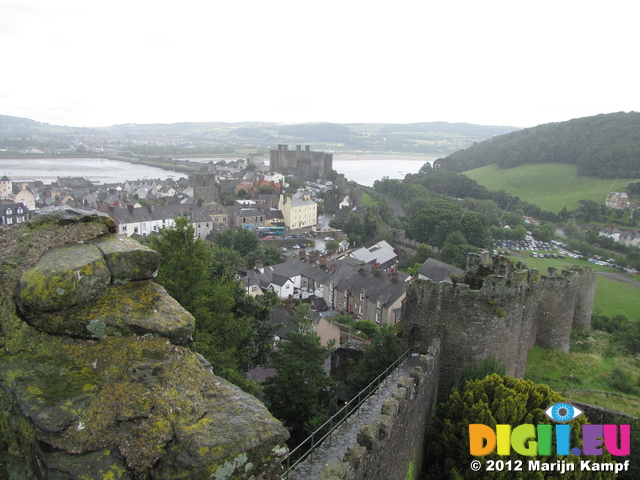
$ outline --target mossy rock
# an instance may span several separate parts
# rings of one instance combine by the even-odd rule
[[[86,302],[101,295],[111,280],[111,273],[100,250],[96,246],[88,244],[76,244],[52,249],[44,254],[33,268],[23,273],[20,279],[17,297],[22,307],[35,312],[50,312],[64,310]]]
[[[128,469],[124,457],[120,454],[115,446],[111,446],[102,450],[83,454],[71,455],[56,451],[43,451],[38,455],[39,463],[47,474],[47,478],[53,480],[68,480],[72,479],[85,480],[96,479],[129,480],[134,478],[132,473]]]
[[[156,276],[161,260],[161,255],[155,251],[126,236],[125,235],[103,235],[91,242],[101,250],[111,273],[113,283],[122,283],[153,278]]]
[[[107,215],[96,210],[88,211],[62,206],[52,206],[35,211],[29,223],[29,228],[39,228],[47,224],[53,224],[61,226],[65,226],[77,223],[100,223],[107,227],[109,232],[114,233],[117,231],[117,223]]]
[[[139,335],[153,334],[168,338],[175,344],[184,344],[190,340],[195,327],[195,318],[187,311],[160,286],[149,281],[141,281],[118,285],[112,285],[103,296],[93,302],[72,310],[62,312],[44,313],[24,316],[28,322],[39,330],[49,333],[87,339],[102,339],[108,336]]]

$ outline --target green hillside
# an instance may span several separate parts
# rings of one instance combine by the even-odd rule
[[[518,197],[523,200],[549,211],[558,212],[564,207],[570,210],[577,208],[579,200],[587,199],[603,204],[607,193],[614,191],[624,191],[628,183],[639,179],[603,179],[577,175],[578,165],[556,164],[529,164],[503,170],[494,164],[464,172],[469,177],[488,189],[496,191],[503,190]]]
[[[434,166],[441,170],[460,172],[494,164],[502,168],[511,168],[526,164],[537,164],[556,163],[577,165],[579,175],[614,179],[626,176],[640,176],[640,112],[620,112],[576,119],[563,122],[546,124],[494,137],[462,150],[457,151],[445,158],[436,160]]]

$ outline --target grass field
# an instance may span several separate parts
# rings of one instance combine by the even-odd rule
[[[372,196],[365,192],[363,192],[362,195],[362,205],[366,206],[369,205],[376,205],[378,204],[377,200],[372,197]]]
[[[565,206],[569,211],[579,207],[578,201],[584,199],[591,200],[603,204],[607,193],[614,191],[623,191],[628,183],[639,179],[618,179],[614,180],[591,177],[577,176],[577,166],[565,164],[531,164],[509,169],[500,169],[495,164],[464,172],[465,174],[490,190],[502,190],[517,196],[521,199],[549,211],[558,212]]]
[[[640,416],[640,399],[637,385],[639,372],[634,360],[630,357],[624,356],[609,356],[603,353],[609,341],[608,334],[601,332],[594,332],[592,341],[596,344],[593,353],[570,353],[535,346],[529,353],[525,377],[537,383],[546,384],[568,396],[571,389],[571,398],[586,403],[620,411],[636,416]],[[620,392],[616,385],[616,372],[627,372],[628,378],[626,393]],[[573,380],[569,379],[572,374]]]
[[[608,279],[604,277],[600,276],[597,281],[596,298],[594,305],[594,310],[600,310],[602,314],[609,316],[620,314],[624,315],[631,320],[636,320],[640,319],[640,288],[624,283]]]

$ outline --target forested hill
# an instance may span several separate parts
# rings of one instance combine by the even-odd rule
[[[564,122],[546,124],[494,137],[438,160],[434,165],[442,170],[460,172],[496,163],[501,168],[509,168],[532,163],[565,163],[578,165],[578,175],[593,176],[601,178],[632,177],[640,177],[640,112],[620,112],[576,119]]]

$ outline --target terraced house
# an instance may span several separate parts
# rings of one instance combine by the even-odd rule
[[[118,225],[118,232],[127,236],[137,235],[145,236],[166,227],[172,227],[175,223],[174,219],[178,216],[185,216],[190,219],[196,236],[204,241],[213,229],[213,222],[211,217],[203,206],[190,205],[167,205],[152,207],[136,207],[129,205],[125,208],[109,208],[109,215]]]

